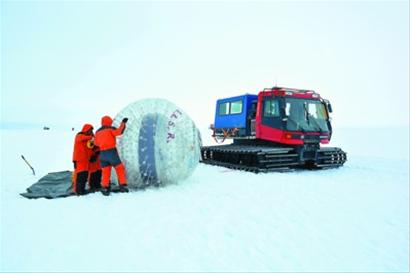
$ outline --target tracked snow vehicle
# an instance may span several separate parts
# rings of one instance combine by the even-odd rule
[[[329,115],[332,111],[330,102],[322,98],[315,91],[278,87],[266,88],[257,95],[248,94],[218,100],[216,105],[215,122],[210,127],[213,132],[213,136],[216,142],[221,143],[228,139],[234,140],[232,144],[201,147],[201,159],[202,163],[255,172],[265,172],[285,170],[292,168],[318,169],[340,167],[347,161],[346,153],[342,149],[333,147],[321,147],[321,144],[329,144],[332,134],[332,128]]]

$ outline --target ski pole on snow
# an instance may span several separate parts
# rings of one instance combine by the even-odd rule
[[[22,154],[21,157],[25,162],[31,169],[33,173],[34,176],[35,174],[35,170],[34,169],[30,164],[25,158]]]

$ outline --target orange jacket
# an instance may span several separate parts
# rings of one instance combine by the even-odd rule
[[[82,129],[81,132],[77,133],[77,134],[75,138],[73,156],[73,161],[88,161],[92,154],[92,149],[88,148],[87,146],[87,142],[93,138],[93,137],[92,133],[91,135],[86,134],[86,132],[94,128],[89,124],[85,124]]]
[[[112,119],[108,116],[104,116],[101,121],[102,127],[98,129],[95,135],[95,145],[99,147],[101,151],[107,150],[111,149],[116,148],[116,137],[122,134],[125,129],[125,123],[121,121],[121,125],[117,128],[113,127],[112,124]]]

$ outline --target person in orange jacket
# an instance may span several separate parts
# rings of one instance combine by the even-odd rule
[[[102,194],[106,195],[110,195],[110,183],[111,169],[113,166],[116,171],[119,183],[119,188],[121,192],[128,192],[126,177],[125,168],[120,159],[118,152],[116,148],[116,137],[121,135],[124,132],[128,118],[124,118],[118,128],[113,127],[112,124],[113,120],[108,116],[104,116],[101,120],[102,127],[97,130],[95,136],[95,145],[99,146],[100,152],[100,158],[102,170],[102,180],[101,184],[102,188],[101,190]]]
[[[73,191],[78,195],[82,195],[86,193],[85,190],[86,183],[88,179],[89,173],[89,162],[93,152],[90,147],[93,137],[93,127],[89,124],[85,124],[80,132],[76,134],[74,145],[73,158],[74,168]]]

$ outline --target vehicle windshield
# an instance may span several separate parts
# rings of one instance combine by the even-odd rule
[[[327,123],[328,117],[325,106],[322,102],[315,100],[311,100],[291,98],[286,98],[285,101],[286,105],[285,108],[287,120],[287,130],[292,131],[307,131],[324,132],[328,132],[329,130]]]

